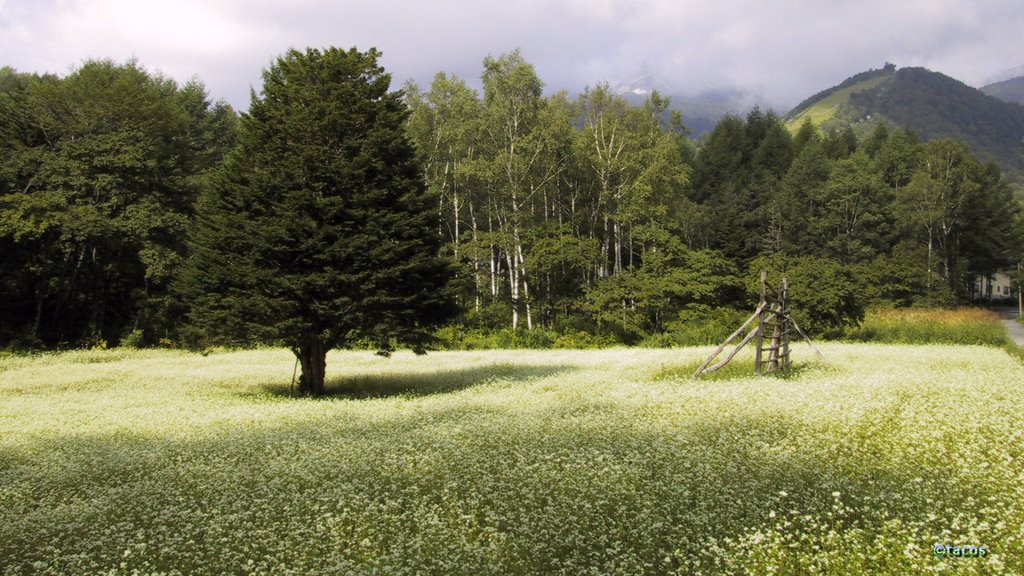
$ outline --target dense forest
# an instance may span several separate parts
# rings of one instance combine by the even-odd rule
[[[880,123],[910,128],[924,140],[951,138],[963,141],[972,153],[984,161],[997,163],[1008,179],[1018,187],[1018,195],[1024,190],[1024,129],[1024,107],[998,99],[946,75],[922,68],[909,67],[897,69],[892,63],[879,70],[871,70],[853,76],[837,86],[819,93],[798,105],[788,116],[793,121],[805,114],[829,116],[818,124],[824,130],[837,130],[851,124],[859,136],[864,137]]]
[[[1021,210],[998,166],[981,163],[957,140],[922,141],[907,128],[882,124],[860,139],[848,128],[822,133],[808,122],[793,134],[776,114],[755,109],[744,117],[727,116],[698,144],[691,140],[681,118],[657,92],[635,106],[601,83],[572,98],[566,93],[544,96],[542,80],[518,52],[483,60],[482,94],[457,77],[439,73],[429,87],[407,84],[401,94],[408,108],[407,133],[414,142],[436,215],[436,230],[455,275],[451,287],[462,312],[457,322],[441,330],[439,345],[703,344],[722,337],[751,307],[760,270],[789,277],[796,316],[807,330],[827,336],[857,323],[868,306],[956,305],[968,301],[974,277],[1017,267],[1024,253]],[[190,314],[184,294],[195,289],[181,273],[195,243],[197,202],[211,194],[211,175],[236,146],[238,114],[223,102],[211,102],[201,81],[178,84],[131,62],[94,61],[63,78],[0,69],[0,345],[18,347],[130,345],[197,345],[203,334],[182,330]]]
[[[229,105],[209,102],[204,85],[196,80],[180,86],[131,62],[122,65],[99,61],[87,63],[65,78],[20,74],[8,68],[0,70],[0,284],[0,341],[9,345],[49,346],[124,342],[133,332],[151,339],[174,338],[182,312],[170,292],[171,282],[184,258],[196,200],[205,178],[233,145],[237,114]]]

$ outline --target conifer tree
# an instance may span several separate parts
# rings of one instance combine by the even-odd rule
[[[449,264],[439,256],[441,240],[437,233],[436,199],[428,194],[413,147],[403,127],[409,112],[399,92],[389,92],[390,77],[377,63],[379,52],[334,49],[289,51],[265,71],[262,95],[253,94],[249,114],[240,121],[239,144],[215,176],[201,201],[192,257],[181,284],[189,302],[192,331],[203,343],[276,344],[288,346],[302,364],[300,392],[317,397],[323,393],[327,351],[364,342],[386,354],[396,345],[408,345],[420,353],[429,340],[428,329],[454,313],[448,294]]]

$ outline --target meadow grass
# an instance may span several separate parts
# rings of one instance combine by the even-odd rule
[[[389,360],[360,352],[332,352],[328,362],[329,399],[289,399],[293,359],[285,350],[262,350],[201,356],[171,351],[103,351],[0,358],[0,574],[1024,574],[1024,367],[997,347],[825,343],[823,364],[804,345],[793,346],[798,373],[788,378],[756,377],[740,368],[715,380],[690,380],[689,375],[712,348],[442,352],[419,357],[401,352]],[[986,558],[937,558],[934,544],[987,546]]]
[[[817,102],[807,109],[803,111],[787,123],[792,132],[796,132],[808,117],[817,127],[834,117],[843,105],[847,103],[851,94],[872,89],[890,79],[889,75],[872,78],[834,92],[825,98]]]
[[[1004,346],[1011,342],[998,314],[989,310],[974,308],[963,308],[955,310],[933,309],[898,309],[869,311],[861,325],[847,333],[851,340],[887,343],[922,344],[954,344]]]

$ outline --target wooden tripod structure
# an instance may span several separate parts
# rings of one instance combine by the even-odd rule
[[[769,373],[786,370],[791,366],[789,345],[791,329],[803,337],[823,362],[824,358],[808,337],[800,328],[789,312],[788,303],[788,282],[784,277],[778,291],[768,287],[766,272],[762,271],[761,276],[760,302],[752,316],[738,329],[723,342],[695,373],[692,378],[698,378],[701,374],[714,372],[725,366],[752,340],[756,340],[755,370],[757,374]],[[750,326],[754,325],[731,353],[715,365],[710,366],[723,350]]]

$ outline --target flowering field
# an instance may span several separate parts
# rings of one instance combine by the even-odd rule
[[[288,351],[266,350],[200,356],[168,351],[111,351],[0,358],[0,575],[16,574],[1024,574],[1024,367],[999,349],[982,347],[824,344],[825,363],[818,363],[804,344],[793,349],[798,371],[790,377],[687,379],[709,348],[676,350],[520,351],[451,352],[383,359],[367,353],[335,352],[328,357],[328,383],[338,394],[324,401],[287,398],[293,363]],[[985,556],[952,556],[956,546],[984,546]]]

